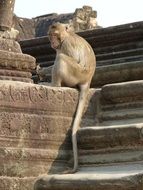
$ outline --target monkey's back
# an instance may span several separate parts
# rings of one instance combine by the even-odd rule
[[[85,69],[90,70],[94,70],[96,66],[96,60],[94,52],[92,48],[88,42],[83,38],[76,34],[72,33],[73,34],[69,34],[64,40],[61,47],[61,52],[62,52],[67,55],[71,57],[76,60],[78,64],[82,65]]]

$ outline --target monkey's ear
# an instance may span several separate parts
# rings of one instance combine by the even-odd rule
[[[69,24],[65,24],[65,29],[68,33],[70,30],[70,25]]]
[[[70,32],[70,33],[74,32],[74,28],[72,24],[66,24],[65,27],[66,32]]]
[[[66,31],[68,31],[69,27],[67,23],[65,26]]]

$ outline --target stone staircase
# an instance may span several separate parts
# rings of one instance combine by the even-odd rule
[[[143,61],[142,57],[143,45],[143,22],[139,22],[118,26],[89,31],[79,34],[87,39],[94,49],[97,55],[97,68],[88,97],[80,129],[78,133],[79,163],[79,171],[74,174],[61,175],[67,166],[72,166],[72,155],[70,138],[72,118],[75,112],[78,96],[77,90],[68,88],[57,88],[41,85],[10,81],[4,81],[0,83],[0,112],[1,116],[0,131],[0,190],[27,190],[31,189],[38,190],[133,190],[143,190],[143,105]],[[21,42],[23,52],[34,56],[43,68],[43,72],[50,71],[49,66],[52,66],[55,55],[54,51],[50,47],[47,37],[28,40]]]
[[[58,190],[62,189],[73,190],[85,189],[98,190],[120,190],[118,189],[127,190],[143,190],[143,122],[142,118],[143,112],[143,80],[139,81],[135,81],[112,84],[106,85],[97,91],[98,95],[96,95],[96,125],[82,127],[78,132],[79,161],[80,165],[78,172],[74,174],[58,175],[51,175],[39,177],[35,184],[35,190]]]

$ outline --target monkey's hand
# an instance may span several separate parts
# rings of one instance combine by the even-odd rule
[[[42,69],[39,64],[38,64],[36,68],[36,73],[38,76],[40,81],[42,81],[43,78],[41,74]]]

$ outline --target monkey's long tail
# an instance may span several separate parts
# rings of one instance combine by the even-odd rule
[[[82,85],[80,91],[80,93],[77,107],[76,114],[73,124],[72,133],[72,142],[73,150],[74,162],[74,166],[72,170],[72,173],[75,173],[78,169],[78,154],[77,139],[77,132],[79,128],[82,117],[82,116],[84,109],[87,96],[89,87],[86,85]]]

